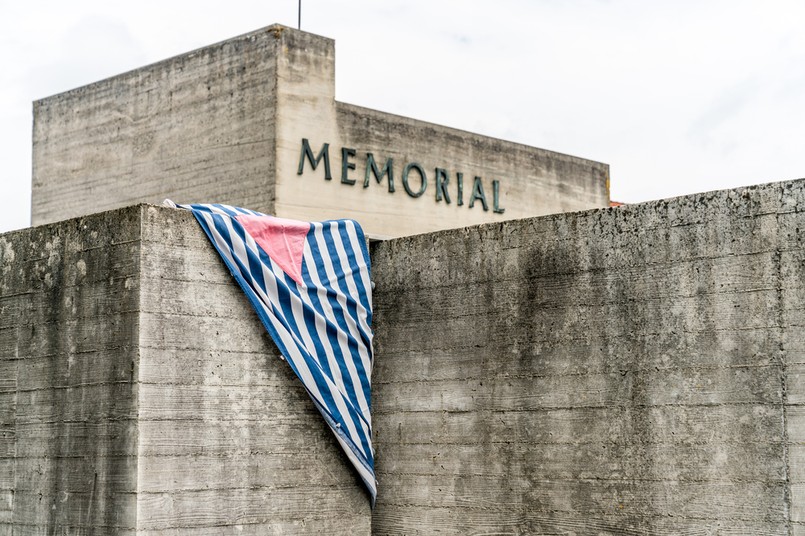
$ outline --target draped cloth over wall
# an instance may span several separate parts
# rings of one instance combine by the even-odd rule
[[[278,348],[304,386],[367,487],[374,503],[376,495],[370,406],[370,382],[373,359],[371,322],[372,318],[369,256],[363,231],[354,220],[336,220],[308,223],[274,217],[250,210],[219,204],[177,205],[167,200],[165,204],[191,211],[242,288]]]

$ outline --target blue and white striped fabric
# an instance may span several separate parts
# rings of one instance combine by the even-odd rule
[[[369,257],[363,232],[356,221],[338,220],[309,223],[276,218],[253,211],[219,204],[174,205],[166,199],[166,204],[191,210],[249,299],[280,351],[302,383],[366,485],[374,503],[376,491],[372,442],[370,382],[373,359],[371,321],[372,317]]]

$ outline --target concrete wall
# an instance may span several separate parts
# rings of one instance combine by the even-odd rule
[[[276,214],[306,220],[349,216],[356,219],[373,234],[389,237],[422,233],[483,223],[608,206],[609,166],[588,160],[496,139],[343,103],[335,102],[333,124],[337,125],[337,133],[311,132],[310,122],[294,122],[290,128],[281,120],[277,141],[284,144],[278,151]],[[322,142],[330,142],[332,181],[327,181],[321,165],[313,172],[307,162],[303,176],[297,176],[300,150],[299,139],[309,138],[314,151],[320,150]],[[419,163],[427,175],[427,187],[420,197],[411,197],[402,185],[402,175],[405,165],[411,162]],[[390,157],[393,161],[394,193],[389,193],[388,177],[379,182],[370,174],[369,185],[365,186],[367,153],[371,153],[380,169]],[[341,147],[354,148],[357,154],[350,159],[356,169],[348,172],[347,180],[356,181],[353,185],[342,183]],[[487,210],[476,200],[470,208],[470,196],[476,176],[480,177],[487,203]],[[446,198],[440,189],[441,200],[436,198],[436,168],[443,168],[447,174]],[[420,187],[419,172],[412,172],[410,183],[413,190]],[[463,176],[462,205],[457,190],[458,172]],[[493,181],[497,181],[500,194],[495,201]],[[495,202],[504,212],[495,214]],[[311,196],[311,190],[321,191],[321,195]]]
[[[34,102],[32,224],[37,225],[143,202],[160,203],[166,196],[180,202],[220,202],[252,207],[272,212],[274,196],[274,149],[277,39],[271,29],[264,29],[57,95]]]
[[[191,216],[178,210],[141,206],[2,235],[0,250],[0,533],[29,534],[86,532],[185,535],[214,533],[451,534],[520,533],[559,534],[805,534],[805,211],[805,181],[794,181],[618,208],[542,217],[403,238],[376,244],[373,249],[376,349],[373,408],[379,489],[377,509],[371,514],[366,494],[331,435]]]
[[[321,534],[368,535],[370,531],[370,501],[360,481],[301,384],[277,350],[244,295],[189,212],[147,206],[143,221],[140,351],[140,383],[138,509],[138,527],[144,532],[163,535],[226,533],[242,535],[291,534]]]
[[[373,519],[373,534],[805,534],[805,211],[805,180],[687,197],[632,206],[508,222],[394,240],[377,244],[373,249],[376,349],[373,402],[380,495]]]
[[[0,235],[0,495],[0,534],[46,534],[133,533],[136,527],[138,407],[138,347],[140,268],[138,207],[112,213]]]
[[[280,360],[276,349],[191,214],[178,210],[139,206],[0,236],[0,534],[29,534],[128,533],[169,535],[322,533],[327,534],[369,534],[371,517],[368,497],[331,434],[286,363]]]
[[[222,202],[307,221],[349,216],[360,220],[368,233],[380,236],[397,236],[555,212],[608,206],[608,165],[335,102],[335,43],[330,39],[276,25],[37,102],[34,106],[32,221],[36,225],[143,201],[157,203],[167,196],[178,202]],[[303,139],[308,139],[315,154],[328,142],[332,180],[325,180],[323,165],[314,171],[308,161],[301,176],[298,172]],[[367,153],[373,154],[380,169],[392,157],[396,192],[388,192],[387,178],[379,185],[373,175],[365,188]],[[417,163],[428,177],[425,191],[417,198],[405,192],[402,174],[408,163]],[[437,201],[436,168],[444,168],[449,200]],[[469,207],[476,175],[480,177],[487,208],[477,199]],[[342,149],[355,150],[348,159],[355,168],[342,178]],[[415,193],[421,186],[417,170],[410,172],[410,187]],[[463,205],[458,205],[458,173],[463,174]]]

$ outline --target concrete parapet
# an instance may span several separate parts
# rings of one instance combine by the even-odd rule
[[[805,181],[801,180],[621,207],[500,223],[398,239],[376,244],[372,252],[375,283],[376,361],[374,372],[374,408],[379,496],[372,527],[375,534],[693,534],[805,534],[805,374]]]
[[[142,205],[0,235],[0,495],[0,533],[22,534],[127,533],[183,535],[219,533],[255,534],[288,533],[369,534],[371,506],[363,488],[298,380],[283,361],[246,300],[191,215],[182,211]]]

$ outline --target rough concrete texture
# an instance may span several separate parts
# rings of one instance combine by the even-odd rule
[[[322,533],[331,534],[369,534],[370,527],[369,500],[329,430],[277,350],[192,216],[184,211],[138,206],[0,236],[0,534],[162,534],[169,535]]]
[[[269,60],[277,55],[278,40],[270,29],[264,29],[57,95],[34,102],[32,209],[32,224],[39,225],[141,202],[160,203],[166,196],[183,203],[217,202],[248,206],[272,212],[274,197],[274,143],[276,96],[275,62]]]
[[[391,240],[373,246],[376,349],[373,402],[379,497],[373,516],[363,488],[322,421],[190,214],[176,210],[142,206],[0,235],[0,534],[131,533],[176,535],[298,533],[375,534],[805,534],[805,181],[801,180],[610,209],[535,218]]]
[[[630,206],[516,221],[391,240],[373,247],[376,353],[373,401],[380,497],[373,518],[373,534],[729,534],[778,535],[805,534],[805,224],[805,181],[801,180]]]
[[[136,380],[138,361],[137,337],[140,272],[138,208],[0,235],[0,454],[0,534],[17,534],[70,534],[93,528],[100,532],[133,531],[136,521],[138,388]]]
[[[608,206],[608,165],[336,102],[335,97],[335,43],[330,39],[276,25],[36,102],[34,106],[32,220],[37,225],[140,202],[160,203],[166,196],[180,203],[203,202],[229,203],[285,217],[315,221],[338,217],[354,217],[372,235],[397,236],[548,213]],[[315,154],[328,142],[332,180],[325,180],[323,163],[314,171],[308,161],[302,176],[298,172],[303,137],[308,139]],[[407,194],[402,183],[403,169],[411,162],[419,164],[428,179],[420,197]],[[380,169],[391,158],[396,191],[389,193],[387,177],[379,184],[372,175],[365,188],[368,153],[373,153]],[[437,197],[436,168],[443,168],[451,203]],[[487,211],[478,199],[469,207],[475,177],[481,177]],[[342,148],[355,150],[346,163],[355,167],[343,176]],[[498,181],[501,213],[494,212],[494,181]],[[458,172],[463,174],[463,205],[458,203]],[[421,185],[417,170],[411,173],[411,187],[415,192]]]
[[[456,129],[347,104],[336,102],[336,108],[339,137],[345,145],[360,148],[356,176],[361,183],[364,176],[360,159],[365,152],[372,152],[382,165],[386,158],[394,158],[396,187],[400,190],[400,173],[404,163],[414,161],[421,163],[428,174],[428,188],[420,198],[412,198],[401,191],[376,199],[369,197],[376,190],[384,191],[388,183],[378,184],[372,175],[370,188],[360,188],[354,208],[359,220],[384,218],[392,224],[388,230],[389,236],[400,236],[490,222],[605,207],[609,206],[609,166],[590,160],[493,138]],[[468,209],[469,190],[476,175],[481,177],[490,208],[485,212],[480,204]],[[448,192],[452,202],[436,201],[435,172],[436,167],[447,167]],[[493,214],[492,179],[500,182],[500,205],[506,212]],[[464,182],[463,205],[458,205],[457,172],[462,172]]]

